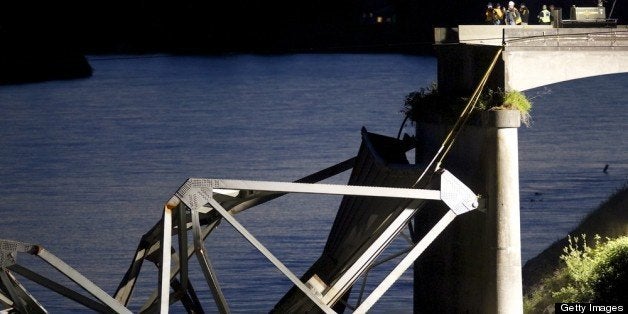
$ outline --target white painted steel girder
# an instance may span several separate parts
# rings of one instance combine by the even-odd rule
[[[421,199],[440,200],[440,192],[436,190],[410,189],[402,188],[359,186],[328,184],[303,183],[241,180],[217,179],[206,179],[192,178],[187,180],[183,186],[177,191],[176,195],[183,200],[187,196],[190,189],[198,189],[207,191],[207,189],[219,189],[218,192],[224,192],[236,190],[260,191],[290,193],[320,194],[335,195],[372,196],[379,197],[391,197],[400,198]],[[195,200],[188,199],[190,202]]]

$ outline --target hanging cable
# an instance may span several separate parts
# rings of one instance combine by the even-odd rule
[[[401,135],[401,134],[406,123],[409,117],[409,116],[407,113],[406,115],[402,122],[398,132],[397,139],[400,139]]]
[[[497,61],[503,50],[503,47],[498,50],[484,75],[472,95],[465,107],[460,114],[454,125],[447,135],[441,146],[433,158],[424,170],[413,186],[416,187],[430,169],[434,163],[438,159],[436,165],[433,170],[434,171],[438,170],[444,158],[454,143],[455,139],[470,116],[475,106],[481,95],[481,93],[492,72]]]

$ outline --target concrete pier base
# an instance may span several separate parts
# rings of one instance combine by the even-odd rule
[[[454,173],[474,191],[487,200],[486,209],[459,216],[415,263],[414,298],[415,313],[522,313],[521,251],[519,209],[518,141],[517,131],[520,124],[520,112],[513,110],[498,110],[485,112],[480,125],[468,125],[458,137],[456,144],[445,159],[443,166]],[[435,151],[451,126],[416,123],[417,142],[418,162],[425,162],[427,152]],[[418,214],[415,221],[415,236],[420,237],[435,218],[442,214],[443,208],[435,207],[427,208]]]

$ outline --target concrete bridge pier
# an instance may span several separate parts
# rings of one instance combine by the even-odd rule
[[[459,136],[454,147],[444,161],[444,167],[454,173],[486,201],[485,210],[472,212],[458,217],[437,239],[415,263],[414,298],[415,313],[523,313],[521,258],[518,141],[518,129],[520,125],[520,112],[515,110],[496,110],[484,112],[480,123],[467,126]],[[417,123],[416,130],[418,143],[417,152],[434,152],[449,130],[450,125]],[[420,237],[435,218],[441,216],[443,208],[431,207],[418,213],[415,222],[415,236]],[[425,154],[417,155],[417,162],[424,162]]]
[[[442,165],[452,172],[473,190],[488,200],[486,211],[460,215],[415,263],[414,298],[415,313],[522,313],[522,290],[518,147],[519,111],[500,110],[488,112],[483,125],[466,126]],[[435,29],[435,49],[438,65],[438,89],[441,94],[465,97],[469,97],[480,81],[497,51],[504,49],[485,86],[488,90],[523,91],[550,84],[592,76],[628,72],[628,26],[620,25],[615,28],[556,28],[540,25],[514,26],[460,25],[456,28]],[[426,156],[438,149],[450,126],[416,122],[417,149],[416,162],[427,163],[432,156]],[[440,209],[430,209],[419,213],[415,221],[415,236],[420,236]]]
[[[487,289],[485,293],[485,313],[523,313],[521,245],[520,228],[519,170],[518,161],[518,128],[520,124],[520,113],[515,110],[498,110],[487,112],[488,123],[485,127],[487,132],[488,150],[487,184],[488,202],[486,219],[487,241]]]

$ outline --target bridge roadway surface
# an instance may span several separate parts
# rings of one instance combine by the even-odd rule
[[[619,25],[615,28],[554,28],[550,25],[500,26],[486,25],[461,25],[455,29],[435,29],[436,49],[439,61],[439,88],[442,84],[459,91],[471,90],[472,86],[485,72],[484,62],[478,61],[492,56],[489,46],[495,48],[503,46],[502,65],[497,68],[497,85],[506,89],[522,91],[550,84],[587,77],[628,72],[628,25]]]

